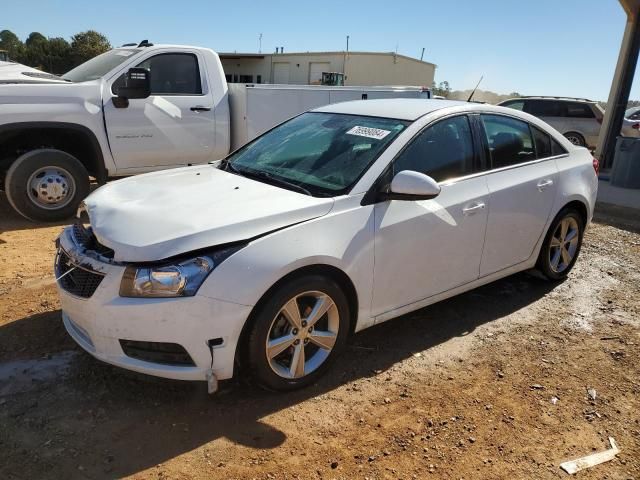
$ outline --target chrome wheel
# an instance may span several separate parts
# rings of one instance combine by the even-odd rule
[[[63,208],[70,203],[73,198],[76,188],[74,178],[68,171],[63,168],[55,166],[48,166],[37,169],[29,178],[28,183],[28,195],[30,200],[37,206],[41,208],[51,210]]]
[[[272,370],[282,378],[291,379],[296,379],[306,376],[321,366],[327,359],[332,351],[337,339],[340,326],[339,311],[333,299],[328,295],[319,291],[307,291],[292,298],[283,305],[271,323],[267,337],[265,348],[267,360]]]
[[[580,233],[578,223],[575,218],[569,216],[563,219],[557,226],[550,239],[549,258],[549,264],[552,271],[556,273],[561,273],[569,267],[576,254],[579,245]]]

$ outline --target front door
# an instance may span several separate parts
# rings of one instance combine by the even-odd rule
[[[547,134],[523,121],[507,116],[483,114],[481,117],[490,154],[491,170],[486,176],[490,193],[491,208],[488,219],[485,246],[480,271],[481,277],[523,262],[530,258],[546,224],[552,208],[557,189],[557,168],[552,156],[551,140]]]
[[[106,100],[104,107],[108,137],[118,171],[130,169],[132,171],[182,165],[204,163],[214,158],[215,120],[211,92],[203,92],[201,72],[197,55],[189,53],[165,53],[155,55],[143,61],[137,66],[149,69],[151,81],[151,96],[146,99],[131,99],[127,108],[117,108],[111,100]],[[122,76],[114,82],[112,89],[113,93],[124,80]]]
[[[488,190],[485,177],[459,178],[474,172],[477,160],[468,118],[463,115],[442,120],[421,132],[393,163],[393,174],[405,170],[420,171],[441,182],[441,193],[436,199],[420,201],[385,201],[375,205],[375,252],[374,285],[372,312],[377,315],[405,306],[469,282],[478,279],[488,211]]]

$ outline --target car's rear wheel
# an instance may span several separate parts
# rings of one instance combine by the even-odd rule
[[[546,236],[539,256],[537,265],[539,270],[550,280],[562,280],[567,276],[573,267],[578,257],[582,243],[584,231],[584,221],[580,213],[573,209],[564,209],[555,218]]]
[[[57,221],[69,218],[74,215],[80,202],[89,194],[90,186],[88,173],[85,167],[73,156],[63,151],[52,149],[38,149],[26,153],[17,158],[8,170],[5,180],[5,189],[8,200],[14,209],[23,216],[31,220],[42,221]]]
[[[250,371],[260,385],[273,390],[291,390],[304,387],[315,382],[328,368],[344,347],[349,333],[349,306],[346,296],[338,284],[329,278],[316,275],[311,275],[296,278],[286,283],[276,290],[258,311],[249,337],[248,356]]]
[[[576,132],[568,132],[563,135],[574,145],[584,147],[586,146],[586,142],[583,136],[580,134]]]

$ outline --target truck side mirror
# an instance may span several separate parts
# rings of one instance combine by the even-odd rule
[[[125,85],[118,88],[117,92],[117,96],[114,100],[114,105],[119,108],[124,108],[128,106],[128,100],[133,99],[144,99],[149,97],[151,93],[150,80],[150,71],[144,68],[135,67],[129,69],[125,75]]]

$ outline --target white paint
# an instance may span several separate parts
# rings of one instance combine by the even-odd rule
[[[440,183],[441,192],[434,200],[362,202],[365,194],[399,151],[429,124],[448,115],[472,112],[503,112],[507,110],[486,105],[422,100],[383,100],[336,104],[319,110],[375,116],[395,114],[415,119],[376,160],[348,194],[332,198],[316,198],[228,173],[210,165],[159,172],[111,183],[95,191],[86,201],[90,219],[99,241],[114,249],[116,261],[133,262],[152,261],[229,243],[252,239],[248,244],[215,267],[194,297],[159,299],[121,298],[119,289],[125,265],[99,262],[74,243],[68,228],[59,239],[72,258],[107,275],[91,298],[82,300],[60,290],[66,328],[82,347],[104,361],[140,372],[172,378],[204,381],[210,371],[220,380],[231,377],[238,337],[253,307],[278,280],[302,267],[321,264],[339,269],[352,281],[358,298],[357,331],[534,266],[550,222],[569,201],[578,200],[586,204],[590,220],[595,202],[597,182],[588,151],[575,147],[537,119],[518,112],[508,112],[540,127],[566,146],[567,156],[494,172],[481,173]],[[124,355],[118,342],[121,338],[145,341],[174,342],[184,346],[195,361],[195,367],[174,367],[135,360]],[[553,173],[555,189],[551,198],[528,193],[525,202],[523,190],[546,178]],[[205,340],[222,336],[225,344],[217,349],[213,362]],[[507,262],[499,264],[488,241],[498,243]],[[87,333],[90,344],[73,329],[72,321]],[[511,236],[519,242],[503,241]]]

